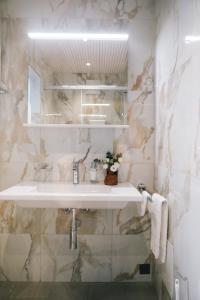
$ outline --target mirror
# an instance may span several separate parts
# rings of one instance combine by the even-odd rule
[[[85,124],[93,126],[98,125],[126,125],[127,80],[127,74],[128,40],[98,39],[59,39],[38,38],[30,39],[29,48],[29,56],[28,89],[28,124]]]

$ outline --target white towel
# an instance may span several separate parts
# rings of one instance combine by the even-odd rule
[[[161,263],[164,263],[166,258],[167,235],[168,217],[168,204],[166,199],[160,195],[158,194],[153,194],[152,198],[152,202],[148,201],[148,209],[151,215],[151,249],[156,259],[159,259]]]
[[[149,199],[151,199],[151,198],[150,194],[146,191],[143,191],[142,194],[143,200],[142,202],[138,204],[139,214],[140,216],[144,216],[146,212],[147,208],[147,204]]]

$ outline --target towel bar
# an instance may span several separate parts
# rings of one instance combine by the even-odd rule
[[[146,187],[143,183],[139,183],[141,184],[138,184],[137,188],[142,195],[143,190],[144,191],[145,191],[149,193],[149,197],[147,197],[147,200],[151,202],[152,202],[152,198],[150,193],[147,191]]]

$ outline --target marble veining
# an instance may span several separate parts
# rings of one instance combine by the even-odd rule
[[[97,157],[103,158],[107,150],[122,152],[124,157],[119,176],[121,182],[129,181],[135,185],[142,181],[153,191],[155,122],[154,118],[154,91],[153,87],[154,77],[154,4],[152,0],[84,1],[86,0],[71,1],[62,0],[37,2],[16,0],[0,1],[1,24],[0,29],[3,40],[1,47],[3,57],[1,67],[3,81],[8,89],[8,93],[0,96],[0,139],[0,189],[2,190],[22,180],[53,181],[72,181],[72,160],[81,158],[91,145],[91,150],[87,158],[80,167],[80,181],[89,181],[89,169],[92,160]],[[70,218],[60,209],[26,209],[18,207],[14,202],[2,201],[0,205],[0,281],[59,281],[66,282],[119,281],[148,281],[150,276],[139,275],[138,264],[146,262],[149,256],[149,241],[150,227],[149,216],[139,217],[136,208],[119,211],[92,210],[84,214],[78,213],[80,246],[78,251],[68,252],[68,237]],[[27,75],[30,59],[34,65],[37,59],[37,52],[30,47],[26,34],[27,30],[78,31],[108,32],[108,27],[111,32],[129,32],[128,73],[128,121],[130,126],[128,130],[67,129],[27,128],[23,127],[27,111]],[[87,74],[77,74],[76,81],[83,85],[91,76]],[[59,93],[60,101],[64,107],[69,101],[65,94]],[[105,173],[99,167],[98,180],[103,181]],[[105,83],[110,83],[115,79],[105,75],[103,79]],[[39,62],[44,68],[48,69],[43,60]],[[123,76],[116,79],[121,81]]]
[[[175,278],[178,278],[180,282],[180,298],[184,300],[187,299],[197,300],[200,296],[198,288],[199,276],[198,272],[199,268],[198,255],[200,245],[196,236],[196,229],[199,225],[199,220],[197,216],[199,209],[199,203],[198,199],[199,195],[199,156],[198,152],[199,146],[199,86],[197,78],[199,77],[199,42],[186,43],[185,38],[189,35],[194,36],[198,35],[199,17],[199,0],[190,1],[156,1],[157,27],[156,56],[155,62],[156,66],[156,159],[155,186],[157,191],[163,194],[168,198],[169,204],[169,231],[168,238],[173,245],[174,257],[173,265],[174,271],[174,278],[169,275],[164,274],[165,266],[156,265],[156,280],[161,299],[166,299],[174,297],[172,289],[166,292],[167,282],[174,282]]]

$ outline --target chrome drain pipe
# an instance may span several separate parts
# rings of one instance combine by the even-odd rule
[[[77,225],[76,214],[76,210],[74,207],[72,210],[72,218],[70,232],[70,250],[74,250],[77,249]]]
[[[76,217],[77,209],[73,208],[66,208],[68,209],[64,209],[65,214],[71,214],[72,212],[72,218],[70,227],[69,240],[69,246],[70,250],[76,250],[78,247],[78,238],[77,240],[78,227],[79,227],[81,223],[80,220],[76,219]],[[87,209],[81,209],[80,208],[79,213],[87,213],[91,210]]]

